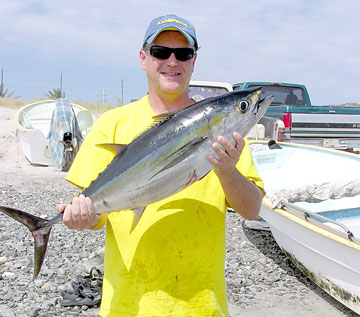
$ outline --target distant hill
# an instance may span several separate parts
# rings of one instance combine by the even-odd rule
[[[18,109],[27,104],[31,102],[29,101],[17,99],[7,98],[0,98],[0,107],[5,108],[14,109]]]
[[[17,109],[19,109],[24,106],[31,103],[42,100],[48,100],[49,98],[38,99],[30,100],[25,100],[9,98],[0,98],[0,108]],[[76,103],[88,109],[95,114],[100,114],[104,112],[113,108],[111,105],[98,105],[81,102],[75,101],[70,101]]]
[[[360,107],[360,104],[352,102],[347,103],[338,105],[330,105],[328,106],[333,106],[348,107]]]

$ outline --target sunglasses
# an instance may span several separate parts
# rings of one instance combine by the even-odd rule
[[[186,48],[171,48],[163,46],[146,46],[142,48],[149,51],[151,56],[155,57],[156,58],[164,60],[168,59],[171,55],[173,52],[177,60],[181,61],[185,61],[189,60],[193,58],[195,54],[195,50],[196,49],[184,47]]]

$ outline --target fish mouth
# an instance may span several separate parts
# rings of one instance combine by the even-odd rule
[[[255,106],[254,112],[259,118],[260,119],[265,113],[268,108],[272,102],[274,98],[274,96],[272,95],[265,98],[259,99]]]
[[[250,99],[250,103],[253,105],[251,111],[260,119],[264,114],[272,102],[274,98],[273,94],[265,98],[261,98],[262,90],[263,87],[257,87],[255,88],[251,88],[248,90],[252,93],[251,94],[249,98]]]

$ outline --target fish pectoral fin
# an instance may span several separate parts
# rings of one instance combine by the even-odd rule
[[[206,140],[208,139],[208,135],[203,137],[199,137],[193,140],[177,150],[170,155],[165,159],[162,162],[171,160],[170,161],[169,163],[165,165],[162,169],[150,177],[149,181],[150,180],[161,173],[170,168],[173,167],[184,160],[188,157],[195,151],[196,151],[201,144]]]
[[[121,144],[107,143],[103,143],[101,144],[96,144],[96,146],[102,148],[111,152],[116,155],[124,150],[127,146],[126,144]]]
[[[133,210],[134,212],[134,218],[132,227],[131,232],[134,230],[140,219],[146,207],[143,206],[143,207],[134,208]]]

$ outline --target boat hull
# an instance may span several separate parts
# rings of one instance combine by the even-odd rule
[[[353,242],[316,224],[281,209],[275,209],[271,208],[271,202],[265,198],[262,206],[260,215],[269,225],[272,233],[277,243],[284,252],[297,267],[317,285],[347,307],[360,314],[360,248],[359,244]]]
[[[267,195],[263,200],[260,215],[268,224],[277,243],[294,264],[317,285],[337,300],[360,315],[360,208],[360,195],[325,200],[318,203],[300,202],[290,203],[274,206],[274,198],[280,191],[295,191],[297,181],[301,189],[307,181],[307,185],[327,181],[335,183],[341,179],[347,179],[360,177],[353,172],[360,169],[360,156],[348,153],[301,145],[278,143],[283,149],[253,152],[254,160],[260,175],[263,179]],[[345,216],[348,209],[352,211],[351,218],[337,222],[327,218],[321,218],[322,214],[329,214],[342,212]],[[255,145],[262,142],[250,142],[253,149]]]
[[[48,141],[40,130],[36,129],[28,130],[26,131],[18,129],[17,131],[17,135],[19,138],[23,154],[30,163],[36,165],[44,165],[46,166],[54,164],[49,154],[48,149],[49,143]]]
[[[56,100],[45,100],[29,104],[20,109],[14,118],[16,127],[17,134],[19,138],[22,150],[24,155],[29,162],[34,165],[55,165],[55,161],[51,154],[50,147],[51,145],[49,141],[51,129],[52,116],[57,102]],[[87,109],[77,104],[71,103],[72,108],[76,117],[82,134],[85,135],[93,124],[94,119],[95,119]]]

